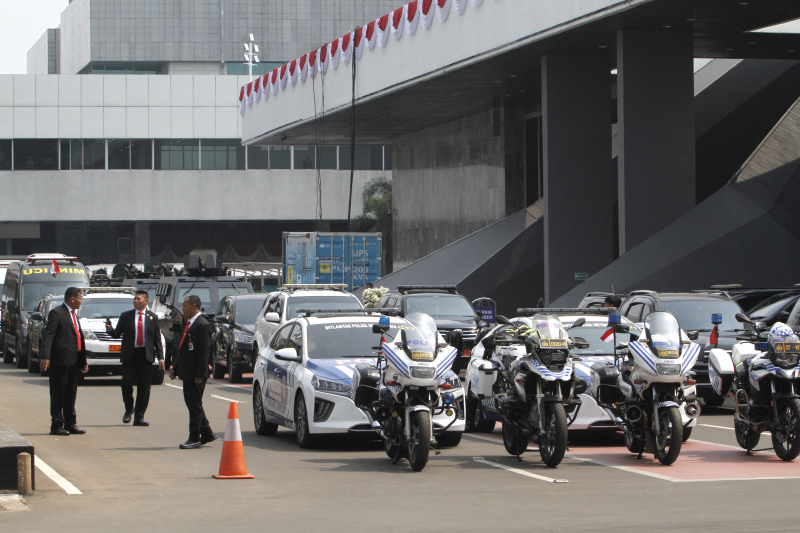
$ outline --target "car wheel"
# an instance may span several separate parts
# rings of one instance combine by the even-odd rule
[[[466,399],[466,432],[474,432],[489,433],[493,431],[495,426],[495,421],[487,420],[480,400],[471,396]]]
[[[706,406],[718,407],[724,404],[725,398],[719,395],[714,392],[711,392],[702,398]]]
[[[294,413],[295,428],[297,440],[300,447],[305,449],[312,448],[314,443],[314,439],[310,432],[310,428],[308,420],[308,413],[305,401],[302,393],[299,391],[296,397]]]
[[[24,358],[23,355],[22,342],[20,337],[18,334],[18,338],[16,346],[16,368],[21,369],[26,368],[27,360],[27,354]]]
[[[215,379],[223,379],[225,375],[226,371],[226,367],[223,365],[219,363],[214,363],[212,377]]]
[[[253,387],[253,405],[254,425],[256,433],[263,436],[272,436],[276,434],[278,428],[277,424],[267,422],[264,412],[263,399],[260,387],[257,382]]]
[[[455,447],[459,445],[462,439],[463,432],[447,432],[443,434],[436,437],[437,444],[442,447]]]
[[[227,359],[229,378],[230,383],[234,383],[237,384],[242,382],[242,373],[240,369],[238,364],[233,361],[232,353],[229,351]]]
[[[29,350],[27,360],[27,368],[29,373],[35,373],[39,372],[39,366],[38,361],[34,362],[32,357],[31,346],[31,341],[29,338],[28,343]]]
[[[13,360],[13,356],[10,352],[9,347],[4,338],[2,345],[3,343],[3,362],[6,364],[12,364]]]

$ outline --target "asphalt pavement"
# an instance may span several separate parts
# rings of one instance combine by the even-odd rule
[[[88,431],[83,436],[50,437],[48,379],[0,364],[0,420],[33,442],[37,459],[36,492],[19,500],[12,494],[0,495],[0,531],[202,531],[244,529],[279,531],[436,531],[627,530],[713,531],[748,530],[797,531],[796,493],[800,492],[800,460],[785,464],[772,453],[770,435],[763,434],[759,448],[768,448],[749,457],[736,445],[730,407],[706,408],[674,466],[661,466],[650,454],[638,460],[626,450],[619,435],[604,433],[570,433],[570,450],[559,468],[544,467],[534,446],[518,461],[506,453],[499,433],[466,435],[458,447],[441,450],[420,473],[413,472],[405,461],[392,465],[379,442],[348,437],[329,439],[313,450],[300,450],[293,432],[282,428],[275,437],[259,437],[253,429],[250,384],[232,385],[225,380],[211,380],[203,400],[213,429],[221,436],[225,431],[230,400],[237,400],[247,466],[253,480],[213,480],[219,468],[223,438],[199,450],[180,450],[177,445],[188,437],[188,417],[178,380],[153,388],[147,417],[150,428],[122,424],[123,407],[118,378],[88,378],[78,391],[78,425]],[[49,477],[41,468],[47,464]]]

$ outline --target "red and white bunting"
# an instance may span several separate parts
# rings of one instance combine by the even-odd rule
[[[435,13],[439,22],[444,23],[448,20],[451,9],[458,15],[463,15],[469,5],[477,8],[483,5],[484,0],[412,0],[404,5],[352,31],[273,70],[240,88],[239,101],[239,112],[243,115],[248,107],[263,100],[267,100],[271,94],[275,95],[287,86],[294,87],[299,83],[304,84],[309,77],[314,80],[318,72],[326,75],[329,66],[336,71],[340,61],[347,66],[353,60],[360,60],[366,51],[373,51],[377,45],[380,49],[386,47],[391,37],[393,41],[401,39],[404,33],[410,36],[415,35],[420,24],[425,31],[432,27]]]

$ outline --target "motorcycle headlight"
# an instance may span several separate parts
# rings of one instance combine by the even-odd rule
[[[418,379],[432,379],[435,374],[435,367],[411,366],[410,369],[411,377]]]
[[[250,344],[252,343],[254,338],[252,335],[240,334],[236,334],[235,337],[235,341],[238,343],[246,344]]]
[[[786,369],[790,369],[795,367],[798,363],[798,354],[790,353],[780,353],[775,355],[775,363],[779,368]]]
[[[350,385],[335,381],[321,378],[314,376],[311,381],[312,385],[316,390],[334,393],[337,394],[348,394],[351,388]]]
[[[656,365],[657,371],[659,375],[680,375],[681,366],[677,364],[660,363]]]
[[[98,340],[97,336],[90,330],[82,330],[83,334],[85,340]]]

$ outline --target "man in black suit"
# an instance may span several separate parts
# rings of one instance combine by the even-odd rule
[[[125,409],[122,423],[129,423],[135,411],[133,426],[149,426],[144,417],[149,401],[154,360],[158,360],[160,370],[164,370],[164,358],[160,332],[156,315],[147,309],[148,295],[147,291],[136,291],[133,301],[134,309],[121,314],[114,329],[108,321],[105,330],[114,338],[122,337],[120,360],[122,364],[122,393]],[[133,384],[135,378],[138,382],[136,401],[134,411]]]
[[[203,408],[202,399],[205,385],[209,375],[208,368],[209,354],[212,336],[212,327],[205,318],[200,315],[200,310],[202,303],[199,297],[195,295],[188,295],[183,302],[183,313],[186,323],[180,338],[178,353],[169,375],[172,380],[177,376],[182,380],[184,400],[189,411],[190,420],[189,427],[189,438],[178,447],[182,449],[190,449],[199,448],[217,438],[211,429]]]
[[[43,339],[40,361],[40,369],[49,372],[51,428],[50,434],[64,436],[72,434],[84,434],[85,430],[78,428],[75,407],[77,392],[79,372],[87,373],[88,369],[85,350],[85,344],[78,317],[76,313],[82,302],[82,293],[78,288],[70,287],[65,291],[64,304],[50,311]]]

